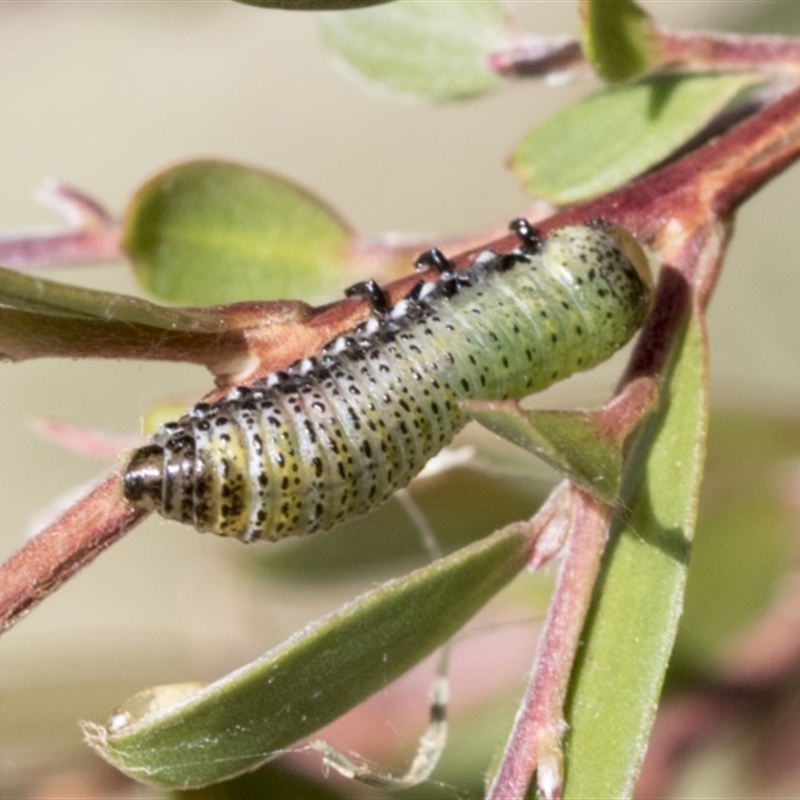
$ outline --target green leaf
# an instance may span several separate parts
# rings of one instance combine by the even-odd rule
[[[474,419],[493,432],[536,455],[566,475],[583,488],[608,502],[613,502],[619,487],[622,462],[622,453],[620,448],[603,436],[591,412],[545,411],[525,411],[515,402],[476,403],[469,401],[459,405]]]
[[[306,192],[276,176],[231,163],[200,161],[183,164],[159,174],[135,193],[124,215],[122,248],[133,261],[136,275],[145,289],[163,300],[194,305],[209,305],[302,296],[315,298],[341,284],[346,264],[349,233],[346,225],[326,206]]]
[[[399,0],[383,8],[359,10],[320,18],[325,42],[351,67],[366,78],[392,91],[432,100],[462,98],[484,93],[497,87],[502,79],[486,65],[486,57],[503,47],[509,34],[509,21],[499,4],[493,0],[473,0],[469,2],[415,2],[411,0]]]
[[[93,319],[141,324],[168,330],[203,331],[214,331],[224,328],[222,320],[209,314],[188,309],[166,308],[138,298],[63,284],[0,267],[0,311],[7,309],[27,312],[45,317],[59,317]]]
[[[49,356],[102,356],[110,351],[119,357],[126,346],[133,349],[145,346],[147,337],[151,339],[162,331],[173,333],[216,334],[225,329],[225,321],[218,315],[201,310],[165,308],[138,298],[66,285],[0,267],[0,351],[15,360]]]
[[[699,75],[686,77],[667,76],[648,79],[635,85],[616,88],[594,95],[560,112],[529,132],[512,155],[511,165],[529,193],[557,204],[568,204],[607,192],[651,168],[668,157],[700,131],[745,89],[755,84],[759,79],[746,75]]]
[[[174,705],[170,697],[182,694],[182,687],[159,687],[131,700],[111,718],[108,728],[85,724],[86,739],[108,762],[140,781],[166,787],[189,787],[206,785],[248,770],[326,724],[393,680],[451,636],[525,566],[534,542],[525,525],[516,525],[402,578],[388,583],[312,625],[263,657],[197,692],[189,690],[183,700]]]
[[[359,8],[391,2],[393,0],[236,0],[239,2],[250,5],[268,8],[291,10],[334,11]]]
[[[615,523],[572,679],[567,715],[565,798],[607,797],[630,798],[646,748],[682,608],[689,552],[695,523],[707,422],[705,339],[701,323],[694,320],[688,324],[679,353],[675,354],[664,383],[660,408],[644,425],[626,470],[622,496],[623,509]]]
[[[581,0],[581,44],[584,55],[600,78],[611,83],[631,80],[653,69],[657,64],[656,30],[652,19],[633,0]]]

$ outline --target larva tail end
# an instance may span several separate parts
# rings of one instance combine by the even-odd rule
[[[613,240],[621,252],[627,257],[634,267],[642,282],[652,295],[653,285],[653,274],[649,258],[641,246],[632,234],[620,226],[610,223],[605,223],[603,227],[604,232]]]

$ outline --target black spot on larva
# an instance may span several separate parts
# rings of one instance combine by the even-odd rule
[[[435,280],[416,283],[399,308],[392,309],[384,292],[374,283],[359,284],[350,294],[365,298],[371,307],[371,320],[326,343],[318,357],[302,360],[247,387],[235,388],[220,403],[199,403],[184,417],[163,427],[150,444],[134,452],[123,474],[123,491],[129,503],[219,533],[249,541],[309,532],[366,512],[412,478],[441,445],[446,444],[465,422],[458,400],[517,398],[606,358],[631,337],[646,315],[651,293],[601,224],[558,229],[545,239],[524,220],[513,224],[520,244],[512,253],[478,252],[469,267],[461,269],[434,252],[421,259],[420,265],[437,273]]]

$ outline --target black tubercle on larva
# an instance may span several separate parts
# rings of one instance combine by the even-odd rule
[[[540,231],[536,228],[530,225],[529,221],[524,218],[515,218],[509,225],[509,229],[516,234],[525,253],[531,255],[539,252],[542,248],[543,240]]]
[[[356,297],[362,297],[367,300],[373,313],[384,317],[389,311],[388,301],[386,296],[375,280],[369,278],[369,280],[357,283],[345,289],[345,296],[349,298]]]
[[[236,387],[216,404],[200,403],[179,420],[165,425],[148,445],[134,452],[123,473],[123,493],[130,503],[205,530],[250,541],[322,530],[372,509],[411,479],[467,421],[459,409],[459,399],[517,399],[607,358],[633,335],[648,311],[651,289],[617,245],[606,224],[558,229],[542,240],[524,219],[511,224],[522,246],[508,255],[482,250],[465,269],[458,269],[436,250],[421,255],[416,264],[437,271],[436,280],[420,281],[393,307],[375,282],[357,283],[346,295],[366,297],[372,311],[369,319],[324,345],[317,356],[302,359],[248,387]]]
[[[431,268],[440,275],[447,275],[455,273],[456,269],[455,265],[448,259],[444,255],[438,248],[433,248],[420,254],[414,262],[414,266],[417,271],[425,271]]]

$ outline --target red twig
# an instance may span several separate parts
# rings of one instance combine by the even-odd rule
[[[73,230],[57,232],[36,232],[0,237],[0,264],[8,267],[23,268],[61,266],[102,262],[120,259],[120,225],[103,206],[77,189],[53,181],[47,183],[39,193],[41,201],[52,208],[64,218]]]
[[[112,475],[52,524],[32,539],[0,567],[0,631],[13,625],[56,588],[123,535],[147,514],[123,504],[120,493],[118,476]]]
[[[658,34],[659,59],[663,69],[670,71],[689,72],[718,71],[752,71],[760,73],[774,73],[787,76],[797,76],[800,72],[800,39],[779,36],[743,36],[731,34],[705,34],[677,32],[659,29]]]
[[[569,534],[555,589],[538,647],[538,653],[531,677],[506,748],[506,754],[487,794],[487,800],[505,800],[524,797],[535,770],[539,788],[546,800],[555,800],[560,796],[562,773],[561,739],[566,729],[563,710],[568,681],[606,540],[610,507],[576,488]]]

